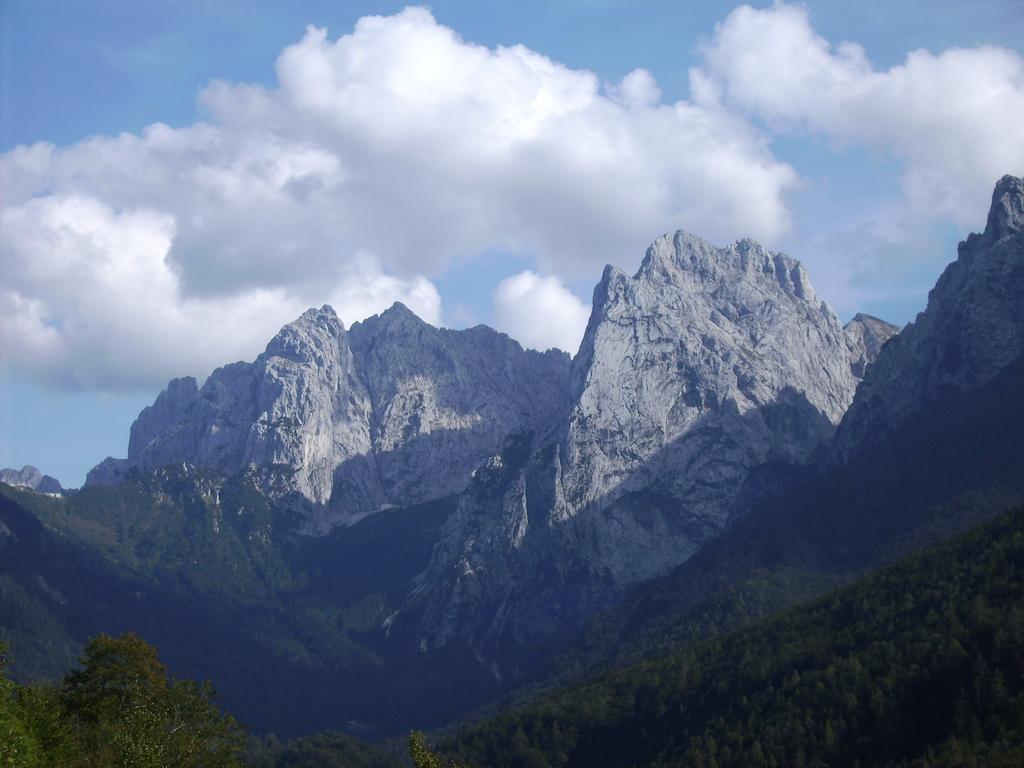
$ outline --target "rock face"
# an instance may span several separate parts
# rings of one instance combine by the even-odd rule
[[[844,333],[848,347],[851,370],[854,376],[859,380],[863,379],[867,368],[877,357],[883,345],[900,331],[898,327],[873,316],[858,312],[844,327]]]
[[[313,527],[328,527],[387,505],[406,505],[460,491],[468,484],[472,468],[499,447],[510,432],[560,420],[564,412],[570,359],[563,353],[525,351],[509,337],[482,326],[465,331],[441,330],[428,325],[399,303],[386,312],[346,329],[330,307],[309,311],[281,330],[254,363],[236,363],[216,370],[200,390],[193,378],[176,379],[133,423],[126,460],[107,459],[90,473],[86,484],[117,482],[130,467],[149,471],[173,463],[188,463],[230,474],[256,468],[266,491],[276,496],[296,494],[321,507],[313,512]]]
[[[841,457],[862,446],[868,446],[925,403],[939,397],[947,389],[969,390],[983,385],[1024,352],[1024,180],[1006,175],[996,185],[984,234],[972,234],[958,246],[958,258],[946,268],[929,295],[927,308],[897,336],[884,346],[874,364],[870,366],[836,438],[836,450]]]
[[[63,490],[61,484],[56,478],[43,474],[37,467],[26,465],[20,470],[6,468],[0,470],[0,482],[16,487],[21,487],[49,494],[61,494]]]
[[[724,523],[721,489],[739,486],[752,466],[769,461],[800,462],[828,438],[852,399],[855,383],[848,367],[843,331],[832,310],[815,296],[801,264],[785,255],[773,253],[748,240],[721,249],[684,232],[654,242],[634,278],[610,266],[596,290],[593,313],[573,369],[574,406],[568,427],[562,463],[563,504],[558,514],[568,516],[632,490],[658,486],[719,526]]]
[[[425,607],[420,626],[423,647],[436,647],[461,634],[483,658],[499,659],[503,644],[534,645],[558,633],[621,592],[630,583],[662,573],[687,558],[741,514],[755,473],[775,465],[803,463],[828,443],[858,384],[851,370],[845,333],[832,311],[816,297],[799,262],[745,240],[721,249],[684,232],[655,241],[634,278],[610,266],[596,289],[592,316],[572,372],[572,409],[564,425],[549,437],[535,435],[532,445],[512,444],[479,467],[416,590]]]

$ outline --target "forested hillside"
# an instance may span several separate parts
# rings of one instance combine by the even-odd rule
[[[170,669],[181,676],[211,680],[222,694],[226,708],[257,731],[289,736],[340,727],[354,718],[371,737],[420,721],[427,701],[437,719],[422,725],[433,727],[460,713],[464,695],[478,702],[494,684],[486,670],[473,664],[462,678],[446,666],[443,657],[426,666],[400,659],[386,667],[383,622],[407,592],[410,580],[426,562],[439,526],[451,509],[446,500],[402,510],[391,510],[322,537],[300,536],[286,509],[269,505],[243,478],[226,482],[215,473],[172,467],[118,486],[89,488],[60,500],[0,485],[0,637],[15,660],[10,675],[21,682],[57,679],[72,667],[89,636],[135,631],[157,646]]]
[[[1020,765],[1024,757],[1024,509],[1018,508],[967,534],[891,566],[830,597],[733,634],[687,648],[658,661],[611,673],[598,681],[546,697],[449,739],[442,748],[463,762],[480,767],[677,765],[716,766]]]

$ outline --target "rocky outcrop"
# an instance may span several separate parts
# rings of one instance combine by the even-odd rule
[[[52,476],[43,474],[37,467],[26,465],[20,470],[6,468],[0,470],[0,482],[11,486],[25,488],[39,492],[54,495],[62,494],[63,490],[59,481]]]
[[[958,258],[946,268],[929,295],[927,309],[882,348],[874,364],[870,366],[836,437],[836,452],[841,458],[880,439],[910,414],[950,389],[968,391],[983,385],[1024,352],[1024,180],[1006,175],[996,185],[984,234],[972,234],[958,246]]]
[[[849,358],[852,374],[859,380],[863,379],[867,368],[877,357],[884,343],[900,332],[899,328],[876,317],[862,313],[857,313],[844,327],[844,333],[849,353]]]
[[[186,463],[231,474],[256,468],[262,476],[262,487],[273,496],[295,494],[317,505],[310,511],[312,528],[325,528],[389,505],[407,505],[457,492],[467,485],[473,467],[499,447],[510,432],[558,422],[565,413],[569,360],[563,353],[525,351],[509,337],[482,326],[464,331],[437,330],[399,304],[386,311],[346,330],[331,307],[310,310],[282,330],[253,363],[235,363],[216,370],[200,389],[193,378],[176,379],[133,423],[127,460],[108,459],[89,473],[87,484],[118,482],[132,468],[148,471],[173,463]]]
[[[564,501],[558,515],[570,516],[591,505],[603,503],[627,491],[656,486],[684,501],[689,510],[720,526],[727,521],[730,502],[720,491],[739,488],[751,467],[767,461],[800,462],[828,438],[852,399],[856,383],[850,373],[842,327],[829,307],[815,296],[800,262],[746,240],[723,249],[682,231],[654,242],[634,278],[610,266],[595,291],[593,313],[573,369],[574,405],[565,440],[561,476]]]
[[[628,584],[663,573],[688,557],[742,514],[757,473],[774,473],[770,468],[805,462],[828,444],[857,387],[842,326],[828,306],[816,297],[799,262],[746,240],[721,249],[682,231],[654,242],[635,277],[609,266],[595,292],[593,313],[572,372],[572,407],[564,426],[549,438],[533,435],[530,447],[515,441],[479,467],[415,591],[422,604],[421,647],[439,647],[458,635],[493,664],[507,645],[537,645],[577,624],[588,613],[616,598]]]
[[[557,350],[540,353],[523,349],[512,339],[483,325],[460,331],[434,328],[400,304],[381,315],[353,325],[349,338],[359,374],[367,390],[371,411],[370,434],[376,474],[385,503],[414,503],[465,490],[476,465],[499,450],[510,435],[523,432],[543,432],[562,422],[568,407],[569,356]]]

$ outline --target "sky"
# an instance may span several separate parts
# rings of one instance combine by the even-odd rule
[[[435,2],[427,6],[318,0],[300,3],[187,0],[0,0],[0,467],[32,463],[74,488],[105,455],[125,456],[130,423],[173,376],[205,377],[219,364],[256,357],[279,327],[309,307],[330,303],[349,325],[400,300],[429,322],[456,329],[486,322],[531,347],[576,350],[589,314],[591,291],[607,262],[634,272],[651,240],[683,228],[722,245],[747,236],[804,261],[817,292],[844,320],[861,310],[901,324],[913,319],[960,239],[983,226],[993,183],[1004,174],[1024,175],[1024,0],[756,3],[567,0],[563,2]]]

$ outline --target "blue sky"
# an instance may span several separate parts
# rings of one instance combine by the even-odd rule
[[[306,305],[333,302],[347,323],[400,298],[431,321],[456,327],[486,321],[531,345],[573,346],[604,261],[635,270],[647,241],[682,226],[720,243],[749,234],[804,261],[816,287],[844,319],[862,309],[901,323],[912,319],[959,238],[983,225],[988,191],[1001,173],[1024,174],[1024,86],[1021,65],[1024,2],[755,3],[749,13],[732,4],[600,0],[547,3],[433,2],[428,13],[402,13],[403,3],[149,2],[6,0],[0,6],[0,125],[5,217],[0,236],[6,333],[0,329],[0,466],[37,465],[73,487],[105,455],[125,455],[129,423],[172,374],[205,376],[214,365],[255,355],[274,328]],[[342,44],[361,17],[388,16]]]

